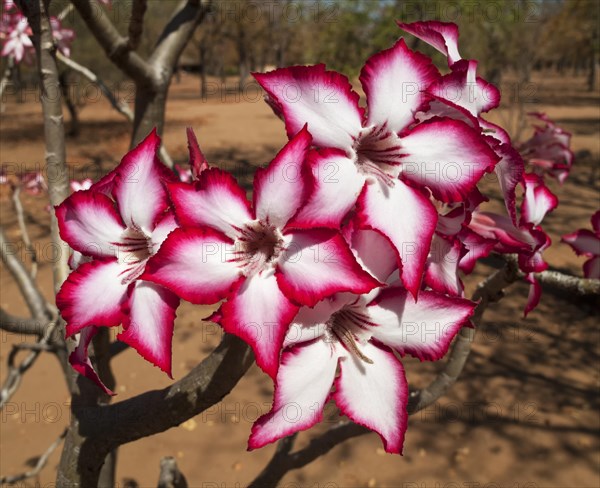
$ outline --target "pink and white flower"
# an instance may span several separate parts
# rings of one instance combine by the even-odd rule
[[[561,241],[569,245],[574,250],[577,255],[587,256],[589,259],[584,263],[583,268],[585,277],[591,279],[600,279],[600,210],[593,214],[591,220],[593,232],[587,229],[581,229],[573,233],[562,236]]]
[[[0,39],[3,45],[0,55],[4,57],[12,57],[17,64],[25,59],[27,60],[34,53],[34,47],[30,37],[32,32],[26,17],[17,11],[5,11],[0,21]]]
[[[47,184],[43,175],[40,171],[30,171],[28,172],[22,173],[19,177],[22,188],[28,193],[33,195],[37,195],[48,190]]]
[[[80,255],[74,260],[78,266],[68,277],[57,296],[57,304],[66,323],[67,336],[86,331],[80,341],[81,350],[72,358],[80,363],[93,333],[93,327],[123,325],[124,330],[117,337],[132,347],[145,358],[171,376],[171,345],[175,313],[180,300],[175,294],[159,285],[140,279],[149,258],[156,253],[169,233],[177,227],[174,216],[168,209],[168,198],[163,183],[174,180],[173,174],[167,170],[157,157],[160,139],[154,130],[147,138],[126,155],[114,171],[87,190],[77,191],[55,209],[62,238]]]
[[[0,167],[0,185],[4,185],[9,183],[9,179],[6,170],[5,171],[4,167]]]
[[[426,120],[436,116],[444,116],[464,121],[482,134],[490,147],[496,154],[499,160],[494,169],[502,192],[507,210],[514,224],[517,225],[516,206],[516,188],[522,181],[524,170],[524,163],[518,151],[513,147],[508,133],[502,128],[483,119],[481,114],[497,107],[500,102],[500,92],[494,85],[477,76],[477,61],[461,59],[458,53],[458,28],[455,24],[433,21],[409,23],[398,23],[401,28],[428,43],[447,56],[451,72],[430,85],[426,92],[433,98],[427,111],[417,114],[418,120]]]
[[[254,423],[248,449],[255,449],[298,431],[307,429],[322,420],[323,408],[330,398],[335,401],[341,412],[357,423],[377,432],[383,440],[386,452],[401,453],[407,422],[408,387],[403,367],[394,351],[402,356],[409,354],[423,360],[437,360],[445,354],[453,338],[474,312],[475,303],[459,298],[452,298],[430,291],[422,291],[416,303],[397,279],[392,284],[363,295],[341,293],[320,302],[313,308],[301,308],[286,336],[279,371],[277,375],[272,410]],[[395,254],[388,241],[375,231],[359,230],[352,233],[351,243],[361,263],[381,281],[394,281],[394,275],[390,275],[396,267]]]
[[[254,76],[268,94],[272,105],[284,118],[288,135],[295,133],[306,123],[319,150],[313,152],[310,157],[315,189],[304,208],[294,217],[293,225],[309,228],[317,226],[338,227],[346,215],[356,204],[362,226],[376,230],[388,238],[395,247],[404,285],[415,296],[419,290],[424,267],[437,218],[429,193],[445,202],[463,201],[483,174],[493,168],[498,159],[483,140],[479,133],[463,121],[440,117],[416,124],[415,113],[426,108],[430,99],[425,89],[439,79],[439,73],[428,58],[407,48],[402,38],[392,48],[372,56],[362,69],[360,80],[366,94],[368,111],[358,105],[359,98],[346,77],[336,72],[326,70],[324,65],[289,67]]]
[[[92,186],[93,182],[90,178],[86,178],[86,179],[79,181],[75,180],[71,180],[70,183],[70,187],[73,192],[89,190]]]
[[[469,199],[468,204],[449,205],[440,210],[438,222],[425,268],[424,284],[437,292],[460,297],[464,296],[464,289],[460,273],[470,274],[473,270],[476,262],[480,258],[488,256],[496,244],[496,240],[482,237],[468,227],[473,212],[480,203],[479,198],[484,198],[477,190]]]
[[[535,126],[535,130],[534,135],[520,146],[520,151],[523,156],[530,164],[534,166],[534,171],[539,174],[547,174],[551,177],[557,179],[562,185],[568,176],[574,161],[574,155],[570,148],[571,134],[560,127],[544,113],[531,113],[530,115],[544,123],[544,126]]]
[[[497,241],[494,250],[500,253],[516,253],[518,257],[518,264],[520,269],[527,274],[526,279],[532,286],[525,310],[525,316],[538,305],[541,289],[537,283],[533,274],[547,269],[548,265],[541,255],[550,245],[552,241],[540,225],[545,216],[557,207],[558,199],[547,187],[540,176],[533,174],[525,174],[524,179],[525,191],[521,208],[521,215],[519,225],[515,226],[509,217],[489,212],[474,212],[469,227],[483,238]]]
[[[72,29],[63,27],[61,22],[59,18],[55,17],[50,17],[50,21],[53,37],[56,43],[57,48],[65,57],[70,57],[70,47],[75,37],[75,33]]]
[[[407,23],[397,22],[398,26],[403,30],[411,34],[432,46],[447,57],[449,67],[462,59],[458,49],[458,44],[459,30],[457,25],[451,22],[429,21],[418,21],[420,22]]]
[[[340,233],[331,229],[298,229],[289,224],[301,208],[311,187],[305,160],[312,138],[305,127],[285,146],[266,169],[257,171],[254,181],[254,201],[250,207],[243,190],[229,173],[215,168],[204,170],[195,184],[172,183],[167,186],[181,228],[171,234],[158,252],[149,262],[144,278],[165,286],[186,300],[198,304],[209,304],[226,299],[212,319],[222,325],[225,330],[242,338],[253,347],[258,365],[274,378],[277,370],[280,350],[286,330],[301,305],[314,306],[321,300],[341,291],[364,293],[381,284],[360,267]]]

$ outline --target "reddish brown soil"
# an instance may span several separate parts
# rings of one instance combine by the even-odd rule
[[[373,434],[344,443],[306,468],[288,474],[281,486],[332,487],[401,487],[406,488],[457,487],[600,487],[599,329],[595,317],[598,305],[545,289],[540,307],[526,319],[521,318],[528,287],[519,283],[508,290],[504,301],[489,308],[462,378],[445,399],[410,419],[403,457],[384,454],[380,439]],[[266,375],[254,366],[222,404],[170,431],[120,448],[117,478],[119,486],[156,486],[160,457],[174,455],[192,487],[242,487],[255,477],[273,454],[273,446],[247,453],[246,442],[253,419],[270,408],[272,385]],[[210,162],[232,169],[244,183],[249,183],[254,166],[266,164],[286,140],[284,128],[252,89],[245,98],[236,94],[197,99],[197,78],[183,76],[181,83],[174,85],[168,107],[165,144],[177,160],[186,161],[185,126],[193,126]],[[582,260],[558,241],[560,235],[589,225],[589,216],[599,207],[598,187],[590,183],[590,172],[600,159],[600,96],[582,91],[584,79],[536,79],[535,101],[527,103],[527,110],[543,110],[573,133],[574,150],[591,152],[579,160],[565,186],[551,185],[560,198],[560,207],[544,221],[555,244],[545,255],[555,268],[581,275]],[[25,471],[69,423],[69,398],[58,362],[48,354],[41,356],[1,415],[0,472],[4,475]],[[94,176],[113,167],[129,147],[129,125],[103,101],[89,103],[81,110],[82,128],[79,138],[68,140],[68,161],[75,177]],[[32,100],[20,105],[9,99],[2,117],[0,161],[21,168],[44,167],[43,132],[39,105]],[[210,352],[221,334],[216,326],[201,322],[209,310],[185,304],[179,309],[173,351],[174,377],[179,379]],[[113,364],[118,382],[116,401],[171,384],[168,378],[129,349],[117,357]],[[43,197],[24,196],[31,233],[43,258],[48,247],[48,218]],[[10,275],[2,268],[0,305],[14,315],[27,316],[26,308]],[[440,367],[407,359],[408,378],[413,386],[423,386]],[[19,237],[7,189],[2,187],[0,218],[14,242]],[[53,483],[60,454],[58,449],[38,478],[30,480],[27,485]],[[0,343],[0,376],[6,376],[6,359],[12,344],[23,339],[2,332]],[[42,258],[38,281],[48,299],[52,299],[50,265]],[[328,422],[299,436],[298,446],[302,446],[335,419],[335,408],[327,408]],[[481,264],[468,282],[469,290],[492,269]],[[500,113],[507,120],[511,110]]]

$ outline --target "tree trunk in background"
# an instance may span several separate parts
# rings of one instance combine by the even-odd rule
[[[200,95],[202,100],[205,100],[207,97],[207,72],[206,68],[207,56],[207,46],[203,39],[199,45],[199,64],[200,86]]]
[[[588,74],[587,85],[588,91],[593,92],[595,89],[597,78],[597,66],[596,57],[593,53],[589,59],[589,70]]]
[[[244,87],[244,82],[249,74],[249,65],[248,54],[246,46],[246,34],[241,25],[239,27],[240,29],[237,40],[238,61],[239,75],[238,87],[239,91],[243,91]]]
[[[68,79],[69,75],[69,71],[64,71],[60,73],[59,78],[61,85],[61,90],[64,101],[70,115],[70,127],[68,132],[68,136],[76,138],[79,134],[80,127],[77,108],[76,104],[73,98]]]
[[[170,81],[166,86],[156,90],[152,88],[138,86],[136,90],[134,119],[132,136],[130,148],[134,147],[140,142],[156,127],[158,134],[162,136],[164,126],[167,94]]]

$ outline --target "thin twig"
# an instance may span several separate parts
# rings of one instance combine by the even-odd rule
[[[127,104],[119,101],[99,76],[86,67],[78,63],[72,59],[65,56],[57,50],[56,56],[59,61],[74,71],[80,74],[99,87],[101,91],[106,97],[110,103],[116,110],[127,118],[131,122],[133,122],[134,114]]]
[[[66,66],[80,74],[99,87],[101,91],[114,109],[125,117],[129,122],[133,123],[134,119],[134,113],[127,104],[117,99],[117,98],[102,79],[94,72],[70,58],[66,57],[57,50],[56,58]],[[160,148],[160,155],[162,160],[168,167],[173,168],[174,163],[163,142]]]
[[[133,50],[137,49],[143,32],[144,15],[145,15],[147,8],[147,0],[132,0],[131,15],[128,30],[128,37],[129,47]]]
[[[534,277],[538,280],[540,284],[555,288],[568,293],[584,296],[596,295],[600,295],[600,279],[589,279],[576,277],[552,270],[548,270],[543,272],[534,274]]]
[[[35,362],[41,351],[48,349],[44,346],[49,346],[52,336],[57,324],[57,318],[49,323],[44,332],[44,334],[36,344],[29,347],[23,345],[15,344],[12,349],[7,360],[8,372],[7,377],[0,391],[0,410],[2,409],[19,387],[23,376]],[[16,355],[21,349],[31,349],[30,353],[19,365],[15,365]]]
[[[31,470],[17,475],[7,476],[0,478],[0,484],[13,484],[38,475],[45,466],[49,458],[66,436],[68,429],[65,428],[58,438],[55,440],[39,458],[35,467]]]
[[[17,343],[12,346],[15,352],[22,350],[38,351],[43,352],[43,351],[50,352],[54,352],[57,348],[55,345],[38,342],[39,343]]]
[[[39,336],[43,335],[45,325],[47,324],[47,320],[40,321],[40,320],[33,318],[23,318],[14,316],[6,312],[4,309],[0,308],[0,329],[14,334],[31,335],[35,335]]]
[[[21,188],[17,185],[13,186],[12,199],[22,239],[25,245],[26,250],[31,257],[31,265],[30,274],[33,280],[36,279],[38,266],[37,254],[30,238],[25,219],[24,209],[20,198]]]
[[[56,51],[49,15],[47,11],[48,4],[45,0],[33,1],[17,0],[17,4],[27,19],[33,33],[33,41],[36,51],[37,65],[41,87],[41,95],[40,99],[42,107],[44,124],[45,158],[47,174],[53,176],[48,178],[48,194],[52,208],[58,205],[69,196],[69,181],[66,160],[66,151],[64,126],[58,69],[55,55]],[[52,243],[57,250],[56,258],[52,263],[54,289],[57,293],[69,273],[68,261],[69,253],[69,247],[61,238],[55,213],[52,209],[50,221]]]
[[[15,280],[30,310],[32,317],[40,321],[47,320],[50,318],[45,299],[29,273],[17,255],[17,250],[16,246],[7,240],[2,226],[0,226],[0,253],[2,261]]]
[[[158,484],[158,488],[188,488],[188,484],[186,479],[179,469],[175,459],[172,457],[163,457],[160,462],[160,472]]]
[[[69,13],[73,10],[73,4],[71,3],[69,3],[57,16],[60,21],[64,20]]]
[[[6,87],[9,83],[11,78],[14,67],[14,60],[13,56],[9,56],[7,60],[6,68],[0,81],[0,106],[3,112],[3,94]]]
[[[581,278],[563,273],[556,270],[547,270],[542,272],[532,274],[541,285],[545,285],[559,290],[569,294],[585,296],[594,295],[600,295],[600,279],[593,279]],[[510,264],[514,267],[518,267],[518,256],[511,254],[496,256]],[[524,278],[527,274],[517,269],[518,278]]]
[[[142,83],[152,82],[155,77],[155,73],[149,63],[142,59],[142,57],[132,50],[126,38],[122,36],[110,20],[104,9],[101,8],[96,0],[71,0],[74,6],[85,23],[105,52],[109,59],[121,69],[124,73],[137,82]]]

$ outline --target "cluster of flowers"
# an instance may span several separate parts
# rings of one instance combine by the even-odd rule
[[[17,187],[32,195],[38,195],[48,190],[47,184],[41,172],[37,171],[27,171],[19,173],[14,179],[9,177],[4,168],[0,168],[0,185],[7,185],[13,188]]]
[[[16,174],[14,179],[10,177],[5,169],[0,166],[0,185],[7,185],[14,189],[17,187],[23,190],[30,195],[39,195],[47,192],[48,188],[48,185],[41,171],[26,171]],[[93,183],[92,179],[88,178],[81,180],[70,180],[70,188],[72,192],[90,189]]]
[[[559,126],[545,114],[536,112],[528,114],[544,124],[534,126],[534,135],[519,146],[519,150],[525,162],[531,165],[535,174],[540,178],[546,176],[555,179],[562,185],[573,167],[574,155],[570,148],[571,140],[571,134]],[[581,229],[573,233],[562,236],[561,241],[571,246],[577,255],[585,256],[589,258],[583,265],[584,277],[591,279],[600,279],[600,210],[591,217],[593,231],[586,229]],[[539,287],[528,277],[535,289],[534,294],[539,301]],[[547,197],[548,205],[554,205],[555,198],[549,193]],[[544,247],[548,247],[549,241]]]
[[[562,184],[568,176],[574,161],[574,155],[570,148],[571,134],[560,127],[544,113],[533,113],[528,114],[544,124],[543,126],[534,126],[534,133],[530,139],[520,145],[520,151],[525,161],[532,165],[535,173],[541,175],[545,174],[556,179]]]
[[[31,64],[35,54],[35,50],[31,39],[32,31],[27,19],[18,9],[14,0],[4,0],[2,16],[0,18],[0,41],[2,41],[2,48],[0,55],[4,57],[9,57],[13,59],[16,64],[24,61]],[[70,57],[70,47],[75,37],[75,32],[71,29],[63,27],[59,17],[52,16],[50,22],[53,36],[58,50],[66,57]]]
[[[544,124],[543,126],[536,126],[533,136],[520,146],[520,151],[525,161],[532,165],[535,173],[541,176],[546,175],[557,180],[562,184],[568,176],[573,164],[574,156],[570,148],[571,134],[560,127],[545,114],[541,113],[532,113],[531,115]],[[587,256],[588,260],[584,262],[583,267],[584,277],[591,279],[600,279],[600,210],[591,216],[592,230],[584,229],[562,236],[562,242],[570,245],[577,255]]]
[[[79,335],[79,343],[71,357],[72,366],[109,392],[94,371],[86,350],[98,327],[124,326],[117,338],[135,348],[141,356],[171,375],[171,344],[175,317],[180,298],[195,304],[221,304],[209,319],[246,341],[253,348],[257,363],[276,383],[273,409],[254,424],[248,446],[254,449],[319,422],[326,402],[333,398],[343,415],[379,433],[388,452],[401,453],[407,420],[408,387],[400,357],[408,354],[427,361],[441,358],[460,329],[468,324],[476,304],[464,298],[459,272],[471,273],[476,260],[494,251],[519,253],[519,265],[529,273],[543,269],[541,254],[549,241],[539,224],[546,213],[556,206],[556,200],[538,176],[524,174],[524,163],[505,131],[480,116],[499,104],[499,91],[476,75],[477,62],[459,57],[457,26],[449,23],[419,22],[399,25],[447,55],[450,73],[442,76],[429,58],[408,48],[403,40],[367,60],[360,77],[368,105],[364,109],[346,77],[321,65],[292,67],[255,75],[274,111],[284,119],[290,140],[267,167],[256,172],[251,203],[230,173],[209,166],[189,129],[190,171],[181,182],[158,159],[160,140],[155,131],[124,157],[116,169],[86,190],[77,192],[55,209],[63,239],[73,248],[72,272],[57,296],[57,304],[67,324],[67,336]],[[482,212],[477,209],[486,198],[476,186],[485,174],[495,171],[505,200],[506,217]],[[523,186],[520,219],[516,210],[517,186]]]

